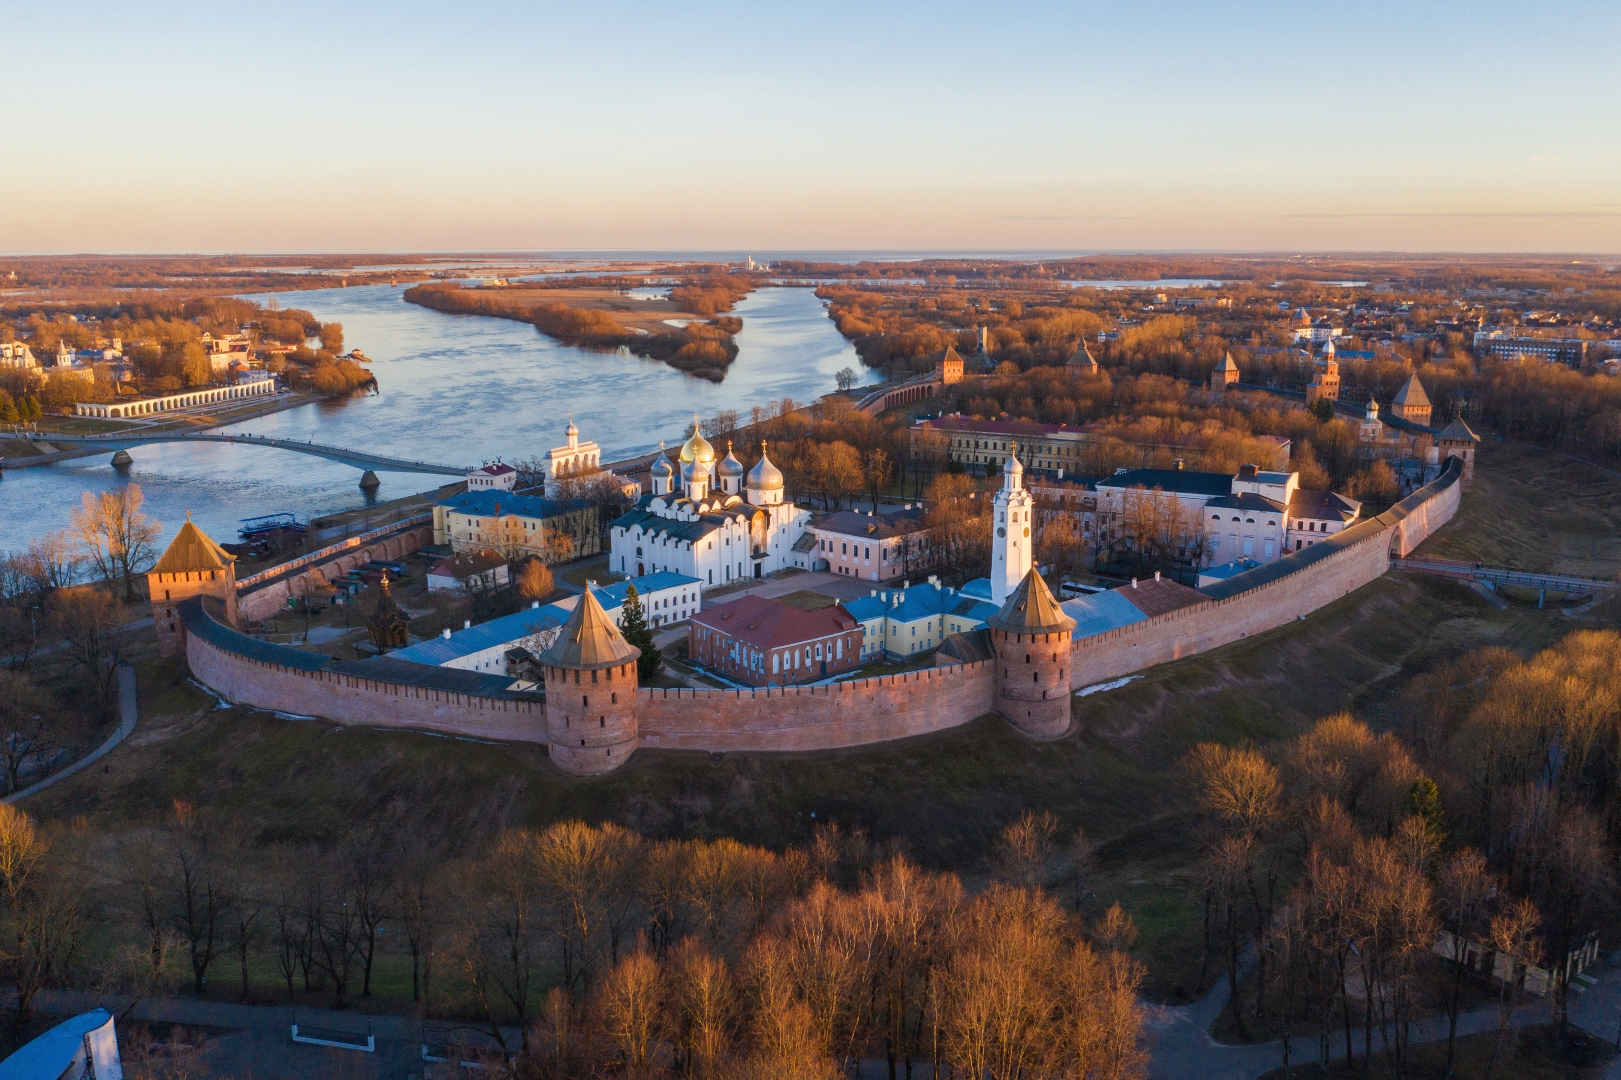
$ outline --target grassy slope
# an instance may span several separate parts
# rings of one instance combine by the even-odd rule
[[[1176,761],[1197,740],[1268,742],[1301,730],[1325,714],[1348,708],[1377,726],[1406,680],[1443,659],[1488,643],[1533,652],[1575,628],[1555,612],[1516,606],[1498,613],[1461,585],[1419,575],[1393,574],[1297,623],[1208,654],[1154,669],[1121,689],[1077,700],[1077,723],[1064,740],[1035,744],[992,717],[953,731],[884,746],[813,754],[640,753],[619,773],[593,781],[565,777],[548,765],[543,749],[278,719],[249,709],[212,710],[175,664],[144,667],[142,728],[108,759],[109,771],[79,774],[32,802],[30,809],[49,817],[85,814],[103,826],[158,812],[176,797],[252,817],[264,838],[334,840],[355,829],[426,828],[455,845],[470,845],[501,829],[574,817],[617,821],[660,836],[731,836],[774,846],[805,841],[816,818],[864,827],[876,841],[897,843],[925,864],[979,876],[999,828],[1027,808],[1050,811],[1101,840],[1100,869],[1085,905],[1095,912],[1118,898],[1138,919],[1153,990],[1177,998],[1197,977],[1198,915],[1190,894],[1197,839]],[[1494,483],[1479,483],[1465,502],[1464,522],[1489,514]],[[1526,566],[1530,547],[1504,548],[1504,561]],[[1544,522],[1587,511],[1543,508]],[[1554,567],[1582,556],[1554,554]],[[1432,546],[1458,543],[1443,535]]]

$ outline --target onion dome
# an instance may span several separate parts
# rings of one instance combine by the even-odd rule
[[[1022,476],[1023,468],[1017,457],[1017,453],[1016,444],[1014,444],[1012,451],[1003,469],[1005,476],[1011,477],[1016,481]]]
[[[717,475],[722,478],[732,477],[741,478],[745,472],[744,465],[733,455],[732,444],[728,441],[728,452],[726,456],[717,467]]]
[[[705,464],[712,463],[715,459],[713,447],[702,435],[697,417],[695,413],[694,422],[694,432],[684,445],[680,454],[680,459],[683,463],[696,462]]]
[[[681,476],[684,484],[690,484],[699,478],[707,483],[708,477],[707,470],[700,463],[693,461],[685,461],[681,468]]]
[[[784,477],[781,471],[769,461],[763,440],[760,461],[748,474],[747,483],[749,488],[761,491],[784,489]]]
[[[674,467],[666,455],[665,444],[661,441],[659,455],[651,467],[651,474],[655,477],[674,477]]]

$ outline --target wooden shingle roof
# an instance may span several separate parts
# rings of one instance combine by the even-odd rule
[[[235,561],[235,557],[226,552],[193,523],[188,517],[173,540],[154,566],[152,572],[161,573],[183,573],[226,569]]]
[[[1032,569],[987,625],[1005,632],[1020,634],[1034,634],[1073,631],[1077,622],[1064,612],[1038,572]]]
[[[636,660],[641,654],[639,649],[629,644],[590,589],[587,589],[561,628],[552,645],[541,654],[540,661],[545,666],[587,670],[614,667]]]

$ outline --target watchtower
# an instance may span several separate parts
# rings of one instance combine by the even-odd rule
[[[1066,363],[1066,371],[1070,378],[1078,378],[1084,375],[1095,376],[1099,374],[1099,366],[1083,341],[1079,342],[1076,349]]]
[[[1033,567],[996,615],[987,622],[997,656],[996,709],[1016,727],[1035,738],[1052,739],[1064,735],[1071,718],[1069,668],[1072,633],[1077,623],[1064,612],[1038,573]]]
[[[1321,398],[1332,402],[1337,400],[1340,392],[1340,374],[1333,344],[1331,340],[1326,345],[1316,363],[1316,370],[1306,390],[1306,398],[1308,405]]]
[[[1210,387],[1213,392],[1221,393],[1230,385],[1236,383],[1240,380],[1240,370],[1228,351],[1212,373],[1210,381]]]
[[[1415,374],[1408,379],[1394,397],[1391,404],[1391,412],[1394,416],[1418,425],[1429,426],[1432,412],[1432,404],[1425,390]]]
[[[235,557],[226,552],[191,521],[188,513],[187,520],[147,576],[149,593],[161,656],[184,657],[186,652],[186,633],[177,611],[180,602],[195,596],[210,596],[222,602],[227,621],[234,626],[238,620],[234,567]]]
[[[1440,462],[1444,464],[1447,458],[1456,457],[1461,460],[1463,467],[1461,481],[1466,491],[1472,484],[1475,451],[1480,439],[1460,417],[1455,417],[1434,439]]]
[[[952,385],[962,382],[964,378],[964,361],[952,344],[948,345],[936,367],[935,375],[943,385]]]
[[[596,775],[612,770],[625,762],[635,750],[640,736],[637,712],[637,662],[641,651],[629,644],[588,587],[551,645],[539,658],[546,685],[546,721],[551,760],[562,770],[576,775]]]

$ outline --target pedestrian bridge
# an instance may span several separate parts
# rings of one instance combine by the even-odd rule
[[[133,431],[127,434],[84,436],[45,435],[42,440],[64,449],[71,448],[81,451],[72,456],[83,456],[100,451],[113,452],[161,442],[213,442],[276,448],[342,462],[362,469],[433,474],[462,477],[470,471],[470,467],[424,462],[292,439],[236,434]]]

